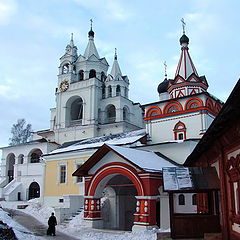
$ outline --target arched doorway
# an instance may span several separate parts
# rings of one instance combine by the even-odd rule
[[[134,224],[134,214],[136,210],[136,204],[137,200],[136,200],[135,196],[137,196],[137,191],[133,183],[130,179],[122,175],[118,174],[113,176],[108,181],[105,186],[103,190],[103,194],[101,199],[102,205],[101,213],[103,222],[103,229],[111,229],[120,230],[131,231]]]
[[[38,183],[36,182],[32,182],[29,187],[29,195],[28,199],[39,198],[40,196],[40,187]]]
[[[15,155],[12,153],[8,155],[7,158],[7,169],[8,183],[10,183],[14,178],[14,169],[15,159]]]

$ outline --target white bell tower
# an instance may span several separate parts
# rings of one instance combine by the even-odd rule
[[[128,99],[129,83],[127,76],[122,76],[122,74],[117,59],[116,51],[111,72],[108,76],[107,72],[109,66],[106,59],[100,57],[94,42],[94,32],[92,29],[92,20],[91,27],[88,33],[89,40],[83,55],[77,55],[77,48],[74,43],[72,34],[70,42],[66,47],[65,54],[60,58],[60,62],[58,80],[58,85],[55,92],[56,98],[56,108],[51,109],[51,126],[50,130],[54,133],[56,142],[61,144],[65,142],[79,140],[89,138],[139,129],[143,127],[142,110],[139,104],[135,104]]]

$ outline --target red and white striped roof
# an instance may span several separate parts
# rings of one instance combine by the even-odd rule
[[[180,76],[185,80],[187,80],[190,75],[194,73],[197,77],[198,75],[198,74],[190,56],[188,50],[188,44],[187,42],[183,42],[182,44],[181,42],[182,49],[181,47],[182,51],[180,58],[177,68],[176,72],[175,77],[179,75]]]

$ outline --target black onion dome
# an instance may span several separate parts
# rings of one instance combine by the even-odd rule
[[[90,37],[94,37],[94,31],[91,29],[88,33],[89,38]]]
[[[164,81],[159,84],[157,90],[159,94],[166,92],[167,92],[168,84],[169,84],[169,80],[167,79],[164,80]]]
[[[180,44],[185,43],[189,44],[187,43],[189,43],[189,38],[184,34],[183,34],[179,41],[180,41]]]

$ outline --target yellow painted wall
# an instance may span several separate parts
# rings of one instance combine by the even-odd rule
[[[87,157],[82,157],[84,158],[74,159],[68,159],[60,160],[48,161],[46,162],[45,175],[45,187],[44,196],[54,196],[74,194],[79,194],[79,183],[76,183],[75,177],[72,176],[72,174],[76,169],[76,162],[79,164],[83,163],[89,158]],[[58,178],[59,164],[61,164],[62,163],[66,163],[67,169],[66,176],[66,183],[60,183],[58,182]]]

